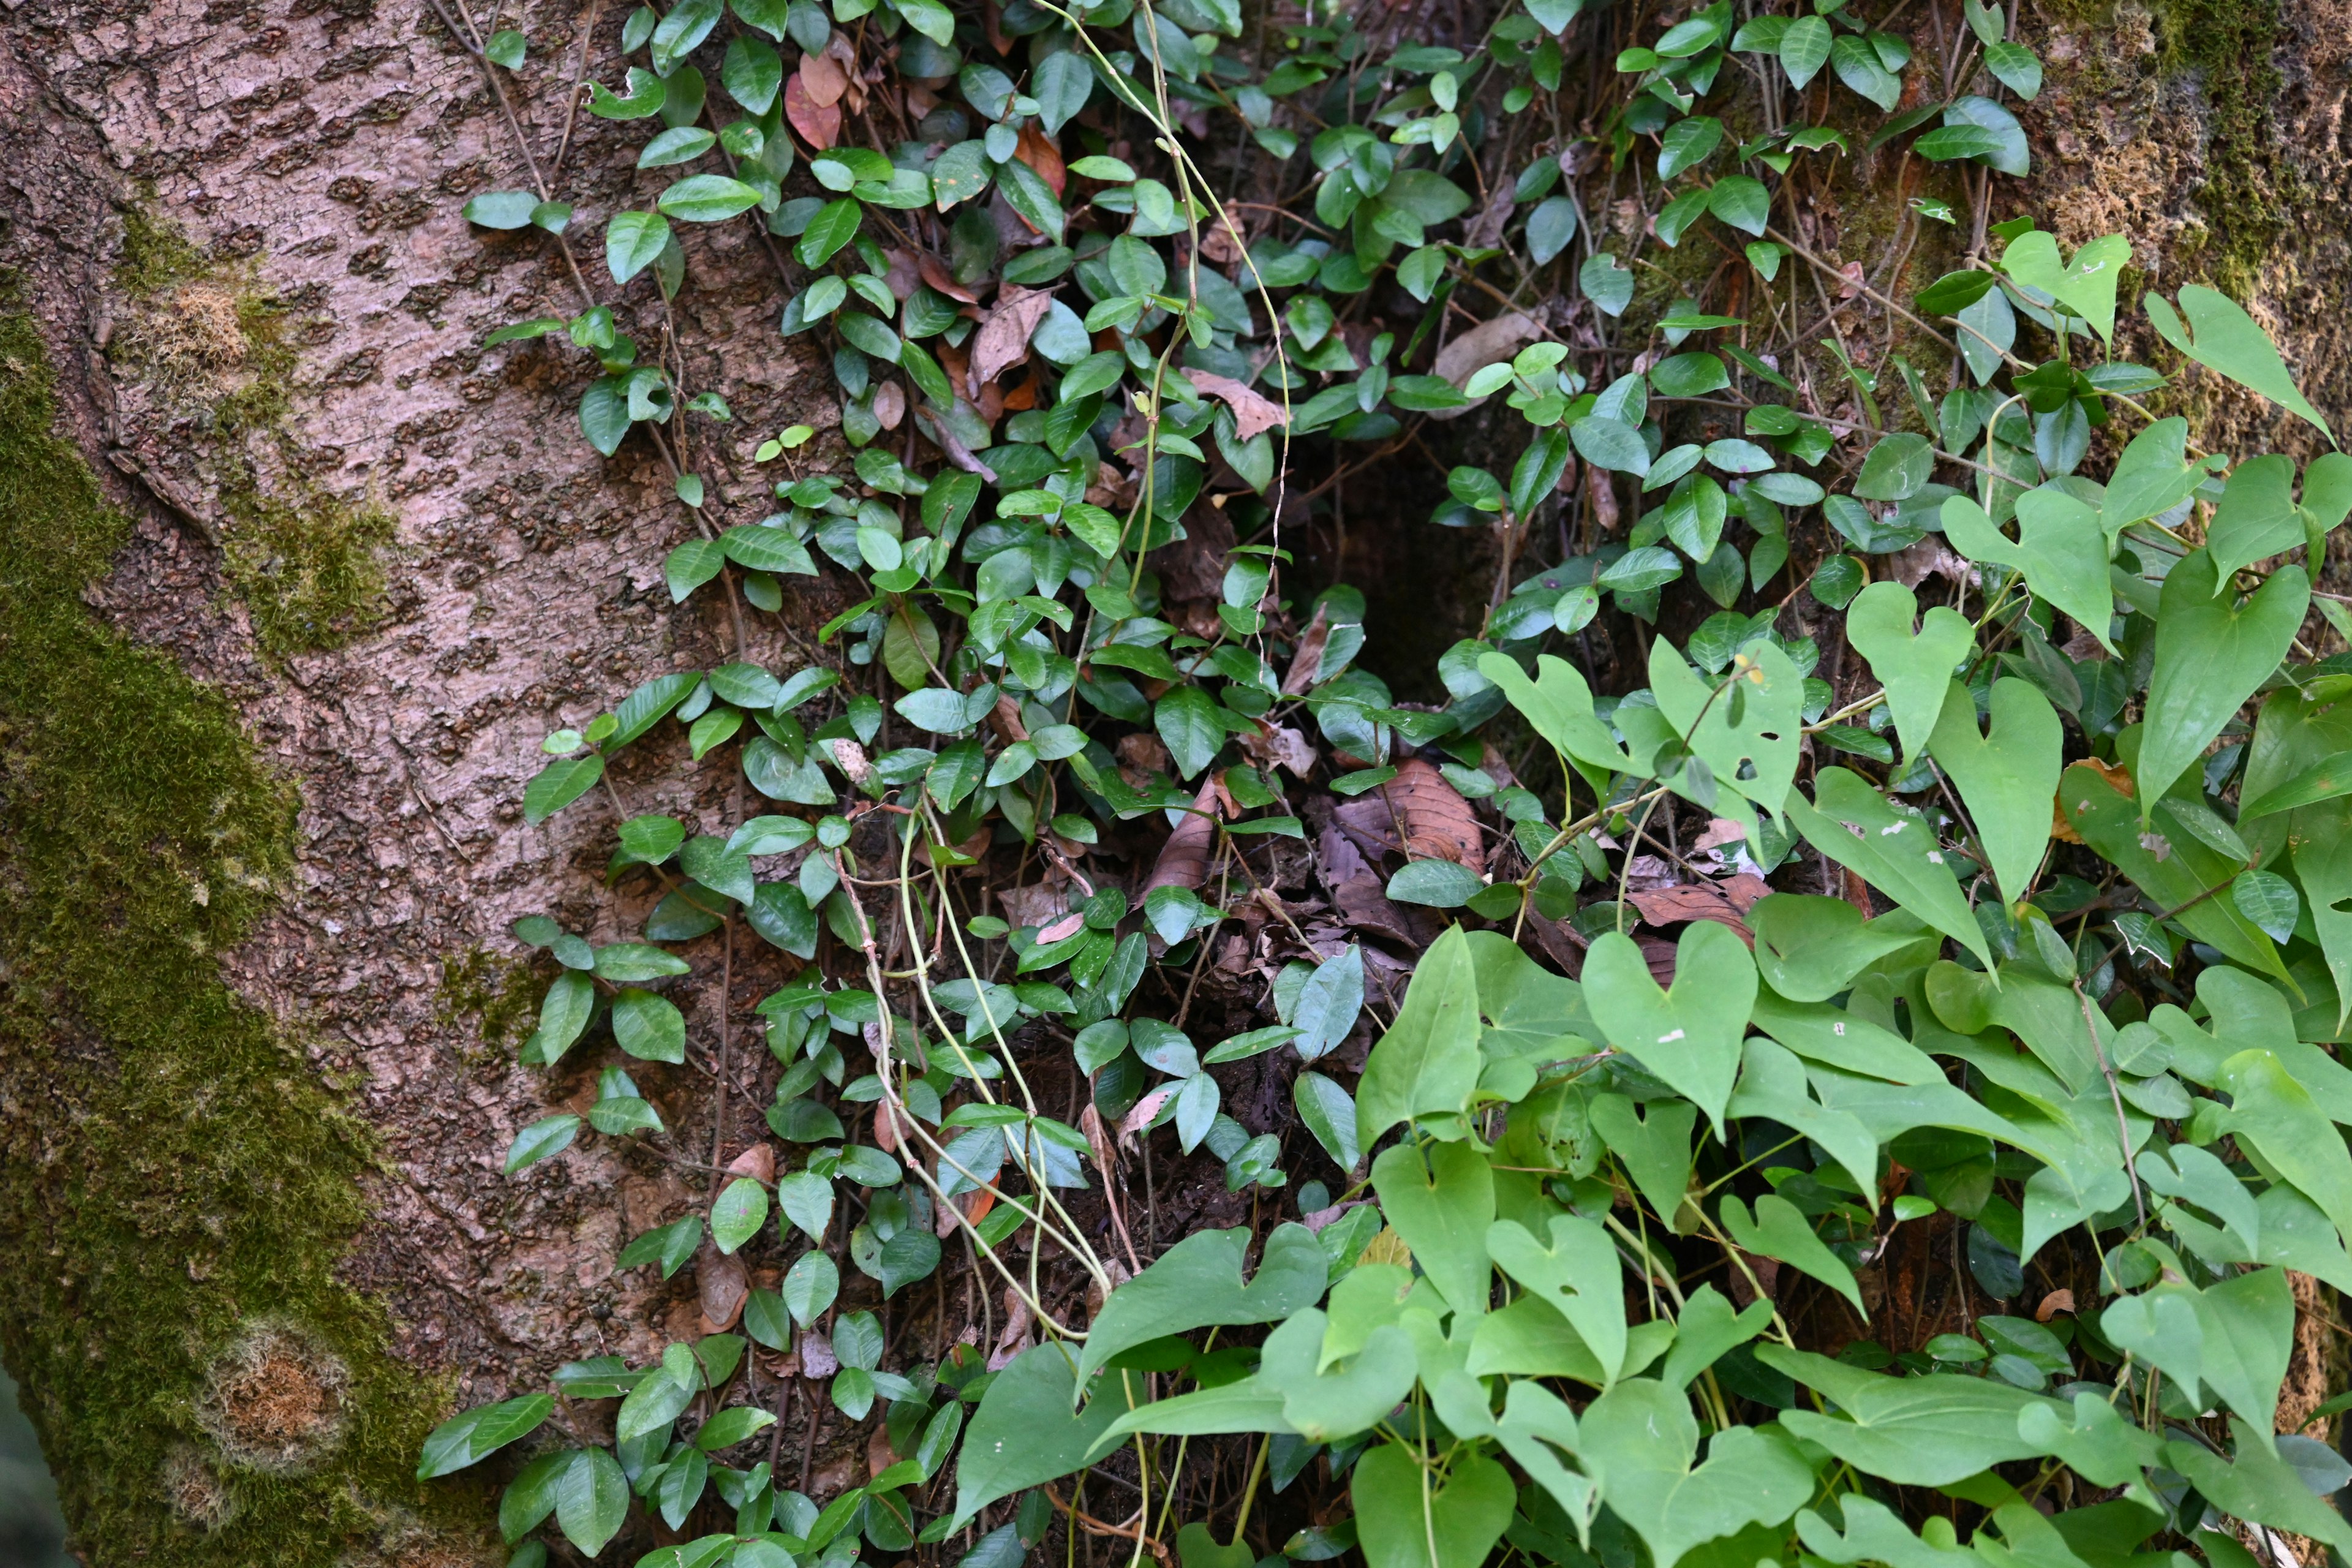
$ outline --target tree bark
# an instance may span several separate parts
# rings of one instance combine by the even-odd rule
[[[0,201],[13,293],[0,320],[0,1228],[16,1264],[0,1280],[0,1343],[58,1473],[78,1549],[91,1564],[435,1564],[499,1561],[487,1489],[410,1479],[419,1438],[454,1408],[538,1387],[557,1362],[604,1352],[644,1358],[694,1321],[691,1290],[611,1269],[618,1247],[701,1189],[702,1174],[590,1151],[509,1182],[499,1160],[515,1131],[592,1086],[518,1068],[511,1047],[542,981],[506,930],[541,911],[604,937],[635,932],[643,911],[600,887],[602,846],[621,809],[719,814],[653,751],[632,761],[605,805],[526,828],[518,804],[542,734],[597,714],[649,675],[743,658],[782,668],[809,662],[824,590],[741,636],[723,615],[673,612],[659,562],[693,527],[651,448],[599,460],[574,426],[579,366],[529,344],[483,352],[491,327],[581,304],[555,241],[469,230],[457,210],[467,193],[529,183],[505,111],[426,0],[22,5],[0,24]],[[2335,1],[2180,0],[2028,21],[2052,79],[2030,111],[2039,176],[2022,201],[2072,244],[2111,228],[2131,235],[2149,286],[2219,278],[2278,333],[2323,412],[2352,412],[2341,125],[2352,23]],[[707,237],[678,311],[693,385],[722,387],[737,416],[729,442],[692,458],[723,523],[762,513],[749,448],[785,422],[834,423],[824,372],[776,338],[772,258],[748,226]],[[538,164],[585,172],[583,214],[622,206],[639,180],[620,138],[564,103],[579,59],[608,79],[623,6],[540,0],[517,21],[532,40],[520,131]],[[1426,568],[1486,584],[1374,479],[1356,492],[1348,564],[1429,625]],[[1899,276],[1903,170],[1884,160],[1867,202],[1815,206],[1816,244]],[[638,1077],[688,1146],[727,1150],[758,1126],[747,1096],[714,1128],[706,1078],[656,1067]],[[738,952],[729,1002],[699,986],[689,1026],[714,1056],[774,975]],[[2258,434],[2258,411],[2190,382],[2221,414],[2212,442]],[[665,312],[636,290],[621,312],[642,343],[664,341]],[[1475,628],[1475,597],[1442,641]]]

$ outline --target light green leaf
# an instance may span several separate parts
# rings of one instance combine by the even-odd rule
[[[1475,967],[1465,931],[1459,926],[1450,928],[1422,957],[1392,1026],[1373,1047],[1357,1089],[1357,1147],[1369,1148],[1390,1128],[1420,1115],[1464,1110],[1483,1067],[1478,1047],[1480,1026]]]
[[[1598,1222],[1574,1215],[1551,1215],[1549,1238],[1541,1240],[1515,1220],[1496,1220],[1486,1232],[1486,1255],[1512,1279],[1566,1319],[1599,1363],[1603,1388],[1615,1382],[1625,1361],[1627,1332],[1622,1281],[1614,1243]]]
[[[2114,607],[2107,548],[2094,509],[2064,490],[2043,487],[2026,491],[2016,500],[2020,540],[2007,540],[1977,500],[1964,495],[1948,498],[1939,511],[1948,542],[1971,561],[2013,566],[2023,572],[2032,591],[2077,621],[2112,652],[2108,633]]]
[[[2142,742],[2135,773],[2142,824],[2147,823],[2149,809],[2198,759],[2250,696],[2275,671],[2292,646],[2309,604],[2309,578],[2298,565],[2281,568],[2242,605],[2231,605],[2235,593],[2217,598],[2217,574],[2209,552],[2197,551],[2183,559],[2166,578],[2161,596]]]
[[[1314,1235],[1300,1225],[1284,1224],[1272,1232],[1256,1275],[1244,1285],[1241,1273],[1251,1236],[1246,1228],[1197,1232],[1177,1244],[1140,1274],[1114,1289],[1093,1322],[1077,1367],[1077,1376],[1088,1376],[1119,1352],[1155,1338],[1213,1325],[1244,1325],[1275,1321],[1312,1305],[1321,1298],[1328,1279],[1327,1262]]]
[[[2273,1170],[2319,1206],[2343,1235],[2352,1237],[2352,1159],[2342,1136],[2272,1050],[2254,1048],[2233,1055],[2221,1064],[2221,1078],[2233,1102],[2221,1119],[2223,1127],[2248,1142]]]
[[[2315,1497],[2294,1468],[2277,1455],[2269,1438],[2268,1421],[2256,1425],[2234,1417],[2231,1423],[2235,1440],[2234,1459],[2227,1464],[2202,1444],[2176,1440],[2165,1445],[2166,1462],[2189,1479],[2200,1494],[2218,1508],[2237,1517],[2329,1542],[2340,1552],[2352,1552],[2352,1528],[2328,1501]]]
[[[547,1394],[530,1394],[467,1410],[436,1427],[424,1443],[415,1476],[420,1482],[466,1468],[535,1430],[551,1415],[554,1401]]]
[[[1758,1198],[1752,1220],[1742,1199],[1726,1195],[1721,1209],[1724,1228],[1743,1250],[1772,1257],[1830,1286],[1849,1299],[1864,1321],[1869,1317],[1851,1268],[1822,1242],[1801,1212],[1778,1194],[1768,1194]]]
[[[2179,308],[2189,318],[2186,329],[2172,305],[2152,291],[2145,297],[2143,304],[2159,334],[2174,349],[2299,416],[2335,440],[2329,427],[2301,393],[2273,342],[2239,304],[2215,290],[2192,283],[2179,290]]]
[[[1622,932],[1607,932],[1594,942],[1586,958],[1582,980],[1587,1005],[1608,1039],[1706,1111],[1718,1136],[1738,1068],[1742,1035],[1757,994],[1757,975],[1750,952],[1729,927],[1711,920],[1687,924],[1677,944],[1675,983],[1669,991],[1659,988],[1639,947]]]
[[[1673,1225],[1685,1202],[1695,1159],[1693,1139],[1698,1107],[1680,1099],[1657,1099],[1638,1109],[1625,1094],[1608,1093],[1593,1096],[1587,1109],[1591,1125],[1664,1224]]]
[[[1704,1284],[1689,1296],[1677,1318],[1675,1338],[1659,1375],[1667,1387],[1684,1389],[1727,1352],[1755,1338],[1771,1322],[1772,1303],[1760,1298],[1738,1311],[1712,1284]]]
[[[1402,1446],[1383,1443],[1365,1452],[1353,1468],[1350,1483],[1360,1537],[1370,1568],[1479,1568],[1511,1520],[1517,1491],[1507,1471],[1497,1461],[1470,1449],[1460,1452],[1441,1488]]]
[[[630,1491],[626,1478],[614,1456],[603,1448],[575,1450],[554,1483],[556,1520],[565,1538],[585,1556],[594,1557],[625,1522]]]
[[[1922,817],[1900,812],[1863,778],[1843,768],[1829,767],[1815,774],[1816,801],[1809,806],[1799,794],[1790,795],[1787,811],[1793,825],[1816,849],[1856,873],[1925,922],[1970,950],[1988,969],[1993,962],[1986,939],[1939,848],[1935,829]]]
[[[2303,516],[2294,498],[2294,463],[2289,456],[2267,455],[2242,462],[2230,475],[2207,531],[2206,542],[2217,587],[2231,581],[2236,570],[2306,542]]]
[[[1700,1434],[1684,1394],[1647,1378],[1621,1383],[1587,1406],[1579,1423],[1580,1455],[1599,1483],[1602,1500],[1643,1540],[1657,1568],[1674,1568],[1691,1549],[1753,1523],[1776,1524],[1793,1515],[1812,1495],[1814,1475],[1794,1446],[1781,1436],[1739,1426],[1718,1432],[1710,1442],[1707,1460],[1693,1469]]]
[[[1409,1144],[1394,1145],[1373,1161],[1371,1178],[1384,1216],[1412,1250],[1415,1262],[1462,1320],[1484,1313],[1492,1285],[1486,1242],[1496,1204],[1493,1173],[1486,1158],[1466,1143],[1430,1143],[1425,1149]]]
[[[2001,258],[2001,267],[2014,281],[2046,293],[2089,323],[2104,341],[2112,341],[2117,287],[2122,270],[2131,258],[2131,247],[2126,237],[2112,234],[2087,242],[2062,267],[2055,237],[2046,231],[2032,228],[2010,242]]]
[[[1748,911],[1748,922],[1756,941],[1754,958],[1764,981],[1778,996],[1801,1004],[1822,1003],[1848,989],[1856,975],[1874,961],[1919,940],[1921,927],[1908,917],[1888,916],[1866,922],[1862,912],[1843,900],[1813,895],[1771,894]]]
[[[1860,1470],[1903,1486],[1947,1486],[1998,1464],[2033,1456],[2039,1449],[2017,1435],[2017,1413],[2039,1397],[1996,1380],[1948,1374],[1895,1377],[1870,1373],[1825,1357],[1769,1342],[1756,1350],[1757,1359],[1833,1400],[1841,1414],[1835,1417],[1800,1408],[1783,1413],[1782,1423],[1800,1439],[1820,1444]]]
[[[1537,658],[1537,678],[1531,681],[1517,660],[1499,653],[1486,653],[1477,659],[1478,672],[1496,685],[1542,737],[1569,756],[1591,766],[1613,772],[1642,772],[1595,715],[1591,692],[1581,673],[1565,659],[1548,654]]]
[[[2144,826],[2132,799],[2119,794],[2098,770],[2076,763],[2063,773],[2059,801],[2068,820],[2087,845],[2119,869],[2159,907],[2178,910],[2175,920],[2190,933],[2242,964],[2284,978],[2286,973],[2276,946],[2225,898],[2210,896],[2242,868],[2185,831],[2168,808],[2158,804]]]
[[[1848,606],[1846,628],[1847,640],[1869,661],[1873,674],[1883,685],[1906,761],[1916,759],[1935,730],[1958,665],[1974,647],[1973,626],[1966,617],[1945,605],[1931,606],[1921,620],[1914,591],[1897,581],[1886,580],[1869,584]]]
[[[1260,1387],[1281,1396],[1283,1418],[1296,1433],[1314,1442],[1335,1442],[1370,1430],[1410,1394],[1415,1382],[1417,1363],[1413,1342],[1404,1330],[1392,1324],[1373,1328],[1348,1366],[1321,1371],[1318,1364],[1328,1321],[1323,1310],[1309,1307],[1297,1311],[1266,1336],[1255,1381]]]
[[[1176,764],[1180,776],[1188,780],[1195,776],[1213,760],[1225,740],[1226,731],[1216,712],[1217,703],[1197,686],[1186,685],[1171,689],[1154,705],[1154,727]]]
[[[1659,711],[1712,771],[1717,789],[1736,792],[1779,819],[1794,777],[1801,742],[1804,680],[1784,652],[1768,641],[1750,642],[1741,655],[1748,665],[1726,673],[1738,690],[1717,692],[1715,683],[1696,673],[1662,637],[1652,642],[1648,670]]]
[[[1955,680],[1929,744],[1932,755],[1959,792],[2005,900],[2013,903],[2024,898],[2052,835],[2052,808],[2063,769],[2063,726],[2046,698],[2029,681],[2014,677],[1996,680],[1990,698],[1991,726],[1988,735],[1978,732],[1974,702],[1966,687]]]
[[[740,1176],[729,1184],[713,1205],[709,1230],[721,1253],[730,1255],[758,1232],[766,1220],[769,1205],[767,1191],[758,1180]]]
[[[1354,1100],[1344,1087],[1326,1076],[1310,1070],[1299,1073],[1293,1085],[1293,1098],[1303,1124],[1342,1172],[1352,1173],[1362,1158],[1357,1137],[1357,1113]]]
[[[1079,1384],[1069,1345],[1050,1342],[1020,1353],[992,1380],[967,1427],[957,1468],[956,1522],[967,1521],[992,1501],[1070,1473],[1085,1465],[1097,1439],[1144,1394],[1141,1373],[1108,1373],[1082,1410],[1074,1411]]]
[[[2129,524],[2163,514],[2189,496],[2206,477],[2203,463],[2189,463],[2185,457],[2188,426],[2185,419],[2174,416],[2153,422],[2135,436],[2119,458],[2106,485],[2100,513],[2101,526],[2111,546]]]

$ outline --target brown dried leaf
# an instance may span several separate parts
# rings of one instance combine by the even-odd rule
[[[1447,342],[1433,362],[1433,374],[1460,389],[1475,372],[1488,364],[1511,359],[1519,350],[1543,335],[1542,326],[1533,316],[1518,311],[1507,311]],[[1480,399],[1455,408],[1436,411],[1429,416],[1439,419],[1455,418],[1486,400]]]
[[[1108,1174],[1115,1174],[1118,1167],[1117,1145],[1111,1131],[1106,1127],[1095,1104],[1089,1100],[1079,1116],[1079,1129],[1087,1140],[1091,1152],[1098,1167]]]
[[[1064,158],[1055,143],[1037,124],[1032,122],[1022,129],[1014,153],[1015,158],[1028,166],[1047,183],[1058,199],[1067,188],[1067,175]]]
[[[994,381],[1003,371],[1027,361],[1029,339],[1050,310],[1053,301],[1052,290],[1003,289],[976,334],[966,384],[968,395],[977,399],[982,384]]]
[[[1040,930],[1037,938],[1038,945],[1050,945],[1076,935],[1085,926],[1085,914],[1082,910],[1071,912]]]
[[[1119,1123],[1118,1137],[1119,1145],[1131,1151],[1139,1148],[1137,1140],[1180,1086],[1172,1083],[1152,1090],[1136,1103]]]
[[[877,1426],[869,1436],[866,1455],[869,1479],[878,1476],[898,1460],[890,1445],[887,1423]]]
[[[1314,617],[1297,641],[1291,664],[1281,687],[1282,695],[1293,697],[1303,695],[1316,683],[1323,653],[1328,642],[1329,628],[1327,607],[1318,604]]]
[[[1262,768],[1283,767],[1303,781],[1318,762],[1315,749],[1299,730],[1269,724],[1261,720],[1255,729],[1240,736],[1241,747]]]
[[[918,258],[918,269],[922,280],[936,291],[946,297],[968,304],[977,304],[980,297],[965,285],[958,281],[943,262],[926,252]]]
[[[1238,440],[1245,441],[1268,429],[1287,425],[1288,414],[1281,405],[1237,380],[1203,371],[1188,370],[1185,374],[1198,390],[1223,401],[1233,410]]]
[[[1163,886],[1197,889],[1205,881],[1223,797],[1222,784],[1213,776],[1202,785],[1193,803],[1193,809],[1181,818],[1164,843],[1144,890],[1146,894]]]
[[[2042,1299],[2036,1308],[2035,1318],[2038,1322],[2046,1323],[2060,1312],[2072,1313],[2077,1310],[2075,1298],[2070,1289],[2061,1289],[2051,1292]]]
[[[737,1176],[748,1176],[771,1186],[774,1180],[776,1166],[775,1153],[772,1145],[763,1142],[753,1144],[740,1153],[727,1166],[728,1173]]]
[[[1245,246],[1232,227],[1230,219],[1221,219],[1207,229],[1202,237],[1201,255],[1206,259],[1221,267],[1229,267],[1241,260],[1245,253]]]
[[[897,381],[885,382],[876,389],[871,409],[883,430],[894,431],[899,426],[907,411],[907,399],[903,389]]]
[[[1650,925],[1664,926],[1700,920],[1713,921],[1729,927],[1752,947],[1754,941],[1744,918],[1749,910],[1771,890],[1762,879],[1745,872],[1718,882],[1678,883],[1652,890],[1629,893],[1629,900]]]
[[[725,1332],[737,1321],[749,1293],[747,1268],[740,1255],[721,1254],[713,1243],[706,1242],[697,1257],[697,1290],[705,1334]]]
[[[803,1331],[796,1348],[803,1375],[814,1379],[828,1378],[839,1370],[839,1363],[827,1339],[813,1331]]]
[[[1476,871],[1484,871],[1485,857],[1482,831],[1471,806],[1436,768],[1418,758],[1407,758],[1399,763],[1396,776],[1381,787],[1381,795],[1392,812],[1398,838],[1411,858],[1444,858]]]
[[[804,56],[798,69],[803,92],[809,102],[820,108],[833,106],[840,100],[848,87],[849,74],[844,64],[834,57],[829,50]]]
[[[833,97],[820,103],[807,84],[808,58],[804,57],[803,68],[786,80],[783,96],[786,117],[799,134],[813,149],[820,152],[830,148],[838,140],[844,113],[837,100],[841,92],[836,85]]]
[[[1138,731],[1119,738],[1115,746],[1117,759],[1130,785],[1139,789],[1153,773],[1165,773],[1171,764],[1171,758],[1165,745],[1155,735]]]

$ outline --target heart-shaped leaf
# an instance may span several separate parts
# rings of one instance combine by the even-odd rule
[[[1671,991],[1659,988],[1637,943],[1619,931],[1595,940],[1584,963],[1583,983],[1587,1005],[1607,1038],[1706,1112],[1718,1135],[1738,1067],[1741,1039],[1758,989],[1755,963],[1746,945],[1729,927],[1712,921],[1696,921],[1686,927],[1677,944],[1675,976]]]
[[[2142,825],[2147,824],[2149,809],[2198,759],[2246,700],[2275,671],[2291,647],[2310,603],[2309,579],[2301,566],[2282,567],[2242,604],[2232,604],[2234,592],[2217,596],[2218,573],[2208,551],[2188,554],[2168,575],[2160,596],[2154,659],[2136,774]]]
[[[1841,1291],[1867,1321],[1868,1313],[1852,1269],[1822,1242],[1801,1212],[1778,1194],[1768,1194],[1758,1198],[1752,1220],[1740,1198],[1727,1195],[1721,1207],[1724,1228],[1743,1250],[1773,1258]]]
[[[956,1520],[968,1521],[990,1502],[1074,1471],[1086,1463],[1091,1447],[1116,1418],[1129,1412],[1129,1399],[1142,1400],[1144,1378],[1139,1373],[1108,1373],[1082,1410],[1075,1410],[1078,1380],[1066,1343],[1046,1343],[1024,1352],[994,1376],[971,1420],[958,1461]]]
[[[2090,324],[2104,341],[2112,341],[2118,284],[2122,269],[2131,258],[2129,240],[2119,235],[2105,236],[2086,243],[2063,266],[2055,238],[2050,233],[2036,229],[2026,232],[2009,243],[2000,264],[2014,281],[2049,295]]]
[[[1392,1323],[1375,1328],[1346,1366],[1317,1370],[1328,1321],[1322,1310],[1309,1308],[1294,1315],[1266,1337],[1256,1383],[1281,1396],[1284,1418],[1297,1433],[1313,1442],[1337,1441],[1369,1431],[1412,1392],[1418,1368],[1413,1342],[1407,1331]]]
[[[1794,794],[1788,804],[1790,821],[1817,850],[1857,873],[1923,921],[1972,951],[1988,969],[1993,962],[1986,939],[1941,852],[1935,829],[1925,818],[1900,811],[1862,777],[1843,768],[1829,767],[1815,774],[1815,803],[1809,806]]]
[[[2301,393],[2274,344],[2241,306],[2218,291],[2198,285],[2185,285],[2179,292],[2179,310],[2189,318],[2186,329],[2171,304],[2151,291],[2143,303],[2158,331],[2171,347],[2305,419],[2334,440],[2330,427]]]
[[[1412,1251],[1415,1262],[1457,1313],[1470,1319],[1485,1311],[1492,1283],[1486,1242],[1496,1205],[1493,1170],[1486,1159],[1467,1143],[1432,1143],[1425,1152],[1409,1143],[1392,1146],[1373,1162],[1371,1178],[1382,1214]]]
[[[1627,1332],[1622,1278],[1614,1244],[1598,1222],[1579,1215],[1555,1215],[1550,1218],[1549,1237],[1541,1240],[1516,1220],[1497,1220],[1486,1230],[1486,1246],[1489,1257],[1515,1281],[1565,1317],[1600,1363],[1604,1385],[1614,1382],[1624,1362]]]
[[[1322,1297],[1328,1279],[1328,1265],[1314,1234],[1296,1224],[1285,1224],[1273,1231],[1255,1278],[1244,1284],[1241,1273],[1251,1238],[1247,1228],[1195,1232],[1111,1294],[1091,1327],[1076,1375],[1086,1378],[1120,1351],[1156,1338],[1209,1325],[1240,1325],[1276,1321],[1311,1306]]]
[[[1748,912],[1747,921],[1756,941],[1754,956],[1763,979],[1777,995],[1795,1003],[1820,1003],[1849,988],[1856,975],[1874,961],[1920,939],[1917,924],[1889,917],[1866,923],[1864,913],[1843,900],[1801,894],[1772,894],[1759,901]]]
[[[1588,1405],[1580,1421],[1580,1457],[1600,1481],[1602,1500],[1645,1542],[1656,1568],[1672,1568],[1694,1547],[1755,1523],[1776,1524],[1789,1518],[1811,1496],[1813,1473],[1791,1442],[1744,1426],[1717,1433],[1706,1462],[1693,1468],[1700,1435],[1685,1394],[1646,1377],[1622,1383]]]
[[[1883,685],[1906,760],[1916,758],[1935,729],[1956,668],[1974,646],[1973,626],[1965,616],[1944,605],[1931,606],[1921,619],[1913,590],[1890,579],[1870,584],[1850,604],[1847,623],[1847,639],[1869,662],[1874,675]]]
[[[1389,1128],[1423,1113],[1462,1110],[1475,1089],[1483,1064],[1478,1048],[1480,1027],[1475,965],[1465,932],[1455,925],[1429,948],[1413,974],[1394,1022],[1371,1050],[1357,1090],[1358,1148],[1370,1148]]]
[[[1386,1443],[1365,1453],[1354,1467],[1351,1488],[1360,1542],[1370,1568],[1479,1568],[1511,1519],[1517,1491],[1507,1469],[1494,1459],[1474,1452],[1458,1456],[1441,1488],[1405,1447]]]
[[[1991,728],[1989,735],[1978,732],[1973,701],[1965,687],[1955,681],[1929,744],[1933,756],[1958,791],[2004,900],[2013,904],[2024,898],[2052,835],[2053,802],[2063,767],[2062,722],[2042,692],[2024,679],[2004,678],[1994,682],[1990,700]]]
[[[1693,670],[1664,638],[1653,641],[1648,670],[1660,711],[1690,748],[1711,769],[1717,787],[1736,792],[1778,817],[1794,777],[1801,735],[1804,680],[1784,652],[1768,642],[1752,642],[1725,679],[1730,683],[1722,689]]]
[[[2108,549],[2095,509],[2064,490],[2040,487],[2017,497],[2016,510],[2020,536],[2014,542],[2002,534],[1979,502],[1963,494],[1946,500],[1940,512],[1947,541],[1970,561],[2014,566],[2023,573],[2032,592],[2067,614],[2113,652],[2108,634],[2113,610]]]
[[[2207,548],[2213,563],[2217,586],[2227,583],[2238,569],[2305,542],[2303,515],[2294,497],[2294,463],[2289,456],[2267,455],[2242,462],[2230,475],[2207,531]]]

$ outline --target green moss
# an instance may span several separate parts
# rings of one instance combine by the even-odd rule
[[[203,275],[212,265],[207,254],[143,202],[123,207],[124,239],[122,254],[116,268],[117,282],[128,292],[138,298],[149,298],[177,282]]]
[[[180,1568],[338,1563],[421,1509],[451,1507],[448,1494],[422,1495],[411,1478],[415,1451],[447,1394],[390,1354],[383,1310],[336,1279],[337,1264],[369,1212],[360,1186],[372,1163],[367,1129],[341,1108],[282,1029],[223,984],[217,957],[247,935],[293,864],[295,794],[257,761],[229,705],[159,654],[135,647],[89,616],[79,596],[127,538],[129,520],[108,506],[77,451],[51,430],[55,412],[39,339],[24,315],[0,315],[0,1233],[11,1237],[14,1266],[0,1274],[0,1348],[24,1384],[79,1541],[100,1561]],[[340,1430],[312,1463],[268,1466],[217,1436],[251,1417],[268,1385],[223,1377],[263,1327],[298,1332],[317,1352]]]
[[[2200,76],[2208,104],[2205,121],[2205,176],[2196,200],[2212,235],[2201,258],[2218,287],[2241,298],[2248,294],[2294,219],[2298,182],[2291,167],[2271,158],[2276,141],[2271,109],[2283,85],[2273,58],[2278,32],[2277,0],[2165,0],[2158,11],[2162,31],[2163,64],[2168,71],[2194,70]]]
[[[542,984],[528,961],[502,959],[478,945],[469,950],[460,961],[445,961],[436,1012],[446,1026],[472,1022],[471,1031],[485,1055],[495,1053],[520,1034],[520,1024],[532,1016]]]
[[[292,501],[266,492],[252,480],[248,468],[241,483],[223,489],[229,525],[224,529],[228,579],[248,607],[257,642],[272,657],[340,646],[374,624],[385,582],[380,553],[393,542],[395,521],[388,510],[371,503],[354,503],[304,483]]]

